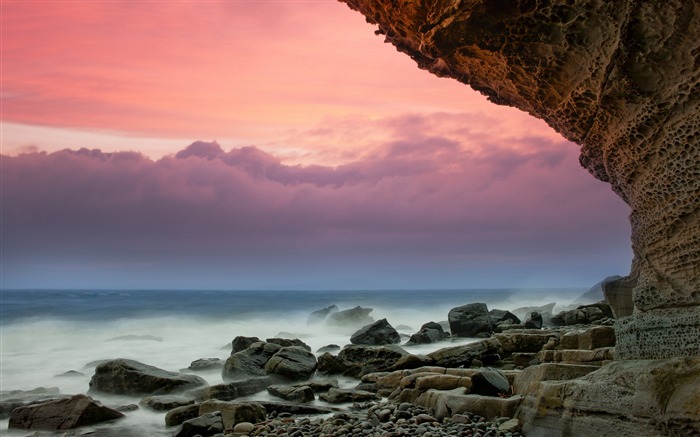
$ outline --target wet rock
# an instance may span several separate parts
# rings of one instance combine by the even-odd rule
[[[341,349],[339,345],[333,344],[329,344],[331,345],[327,345],[320,348],[315,352],[320,353],[339,351]]]
[[[274,380],[268,376],[263,377],[259,377],[211,386],[204,389],[199,392],[197,398],[201,400],[217,399],[227,401],[254,394],[265,390],[268,386],[273,384]]]
[[[531,313],[536,312],[543,316],[543,325],[551,325],[551,321],[552,313],[557,303],[553,302],[545,305],[537,306],[521,307],[510,311],[517,316],[521,320],[526,320],[530,317]]]
[[[267,388],[268,393],[271,395],[287,401],[298,402],[300,403],[313,401],[315,398],[314,392],[309,386],[294,386],[272,385]]]
[[[359,330],[352,335],[350,340],[352,344],[360,345],[387,345],[400,343],[401,339],[398,333],[388,322],[386,318],[385,318],[364,327]]]
[[[266,375],[265,366],[269,359],[283,347],[276,344],[264,342],[257,342],[252,344],[244,350],[234,353],[226,359],[222,373],[223,380],[229,380],[247,378],[253,375],[261,376]]]
[[[423,325],[422,324],[420,331],[412,335],[409,339],[406,345],[423,344],[428,344],[440,341],[450,336],[445,333],[442,327],[439,323],[429,322]]]
[[[292,339],[284,338],[269,338],[265,340],[268,342],[279,345],[283,347],[298,346],[303,348],[307,350],[307,351],[311,351],[311,347],[305,343],[301,340],[296,338]]]
[[[129,395],[165,394],[177,391],[182,391],[207,385],[206,381],[197,376],[167,371],[132,360],[118,359],[103,363],[97,366],[89,384],[90,390],[108,393]]]
[[[450,331],[453,336],[462,337],[474,337],[481,333],[489,333],[493,332],[493,328],[486,303],[474,303],[451,309],[448,314],[448,320],[450,327]]]
[[[224,427],[220,412],[217,411],[200,416],[186,421],[181,424],[179,429],[174,433],[174,437],[196,437],[194,436],[207,437],[213,436],[216,434],[223,433]]]
[[[327,392],[320,395],[318,399],[334,404],[341,403],[360,402],[379,399],[382,398],[375,393],[366,391],[336,388],[332,388]]]
[[[236,424],[244,422],[252,423],[256,423],[266,420],[267,412],[262,404],[255,402],[228,402],[215,400],[212,400],[201,403],[199,407],[199,416],[217,412],[221,413],[221,419],[225,428],[229,429],[233,428]]]
[[[184,406],[175,408],[167,412],[165,416],[165,426],[174,426],[179,425],[188,420],[193,419],[199,416],[199,404],[194,404],[192,405]]]
[[[232,341],[232,347],[231,354],[237,353],[246,349],[250,346],[255,343],[261,342],[261,340],[257,337],[240,336],[236,336]]]
[[[525,328],[528,329],[541,329],[543,325],[543,318],[541,314],[535,311],[534,311],[532,312],[531,312],[528,318],[525,323]]]
[[[320,393],[328,391],[331,388],[338,388],[338,380],[334,379],[314,379],[316,380],[311,380],[291,385],[291,387],[308,387],[312,389],[314,393]]]
[[[435,360],[427,355],[418,355],[410,354],[402,357],[392,366],[391,370],[413,369],[426,366],[431,366],[435,364]]]
[[[436,366],[445,367],[458,367],[462,366],[469,367],[475,359],[479,359],[483,363],[487,363],[492,362],[498,359],[498,354],[502,351],[500,342],[494,338],[490,338],[476,342],[463,345],[443,348],[428,354],[428,357],[432,358]]]
[[[106,407],[86,395],[76,395],[69,398],[56,400],[33,405],[18,407],[11,412],[8,428],[47,430],[65,430],[122,418],[123,414],[113,409]]]
[[[165,395],[161,395],[157,396],[148,396],[143,398],[139,403],[140,405],[155,411],[168,411],[175,408],[194,404],[194,400],[185,397]]]
[[[323,309],[312,312],[309,316],[307,321],[307,325],[319,324],[326,320],[329,315],[333,313],[338,312],[338,308],[335,304],[330,306]]]
[[[358,378],[365,374],[392,370],[397,361],[408,354],[405,350],[396,345],[382,346],[348,345],[342,349],[334,361],[334,365],[341,369],[342,373],[347,376],[352,376]]]
[[[316,357],[306,349],[298,346],[292,346],[288,347],[284,347],[275,353],[267,362],[264,367],[266,374],[273,375],[289,380],[294,380],[307,379],[314,374],[317,366]]]
[[[189,370],[198,371],[223,369],[224,361],[218,358],[202,358],[192,362],[188,368]]]

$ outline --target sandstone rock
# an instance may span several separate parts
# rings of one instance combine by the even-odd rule
[[[224,429],[221,414],[217,411],[200,416],[186,421],[181,424],[179,429],[175,432],[174,437],[194,437],[198,436],[203,437],[208,437],[216,434],[223,433]]]
[[[534,394],[542,381],[564,381],[582,377],[600,368],[589,365],[561,364],[547,363],[535,366],[528,367],[516,376],[513,385],[513,392],[522,395]]]
[[[605,301],[608,302],[615,318],[619,318],[632,316],[634,311],[633,291],[637,284],[637,277],[633,275],[631,276],[617,277],[617,279],[605,280],[601,285],[603,292]]]
[[[381,397],[374,393],[365,391],[335,388],[331,388],[328,392],[321,394],[318,398],[324,401],[335,404],[340,403],[361,402],[381,399]]]
[[[118,359],[105,362],[97,366],[89,384],[90,390],[108,393],[130,395],[165,394],[177,391],[182,391],[207,385],[206,381],[197,376],[167,371],[132,360]]]
[[[259,377],[238,381],[210,386],[200,391],[198,395],[198,400],[208,400],[213,399],[229,401],[263,391],[269,386],[273,384],[273,379],[268,376],[263,377]]]
[[[400,357],[390,369],[394,370],[413,369],[426,366],[430,366],[435,364],[435,360],[427,355],[418,355],[411,354]]]
[[[338,308],[335,304],[330,306],[323,309],[312,312],[309,316],[307,321],[307,325],[317,324],[325,321],[328,316],[333,313],[338,312]]]
[[[614,282],[618,281],[623,278],[617,274],[613,276],[609,276],[604,279],[600,282],[596,284],[583,294],[577,298],[573,302],[574,304],[583,305],[599,302],[606,299],[604,293],[604,284],[614,283]]]
[[[283,347],[298,346],[303,348],[307,350],[307,351],[311,351],[311,347],[299,339],[275,338],[267,338],[266,342],[275,344],[279,345]]]
[[[232,341],[232,349],[231,354],[236,354],[234,353],[240,352],[246,349],[250,346],[255,343],[261,342],[261,340],[257,337],[236,336]]]
[[[450,325],[450,331],[453,336],[464,337],[474,337],[478,334],[483,333],[489,333],[493,332],[493,327],[486,304],[482,303],[474,303],[451,309],[448,314],[448,321]]]
[[[503,417],[512,417],[515,413],[522,400],[522,396],[514,396],[507,398],[492,397],[469,394],[466,394],[466,390],[462,388],[447,391],[435,390],[429,390],[421,395],[416,400],[416,404],[425,408],[431,409],[434,413],[434,417],[440,421],[446,417],[451,417],[455,414],[472,413],[486,418]]]
[[[429,354],[427,356],[433,359],[436,366],[445,367],[458,367],[462,366],[469,367],[474,359],[478,359],[485,363],[494,361],[498,358],[497,354],[502,351],[500,342],[496,338],[491,338],[473,343],[457,346],[443,348]]]
[[[419,374],[415,380],[414,387],[422,391],[426,391],[430,389],[441,390],[452,390],[458,388],[464,388],[470,391],[471,393],[472,381],[470,377],[444,374],[435,374],[428,373],[424,374]]]
[[[11,412],[8,428],[47,430],[65,430],[112,420],[124,417],[120,412],[104,406],[85,395],[76,395],[69,398],[50,401],[38,404],[18,407]]]
[[[243,422],[236,424],[233,428],[233,432],[239,434],[248,434],[254,431],[255,427],[252,423],[248,422]]]
[[[289,386],[292,387],[307,387],[311,388],[314,393],[319,393],[328,391],[331,388],[338,388],[338,379],[317,379],[295,384]]]
[[[201,416],[217,412],[220,413],[221,418],[224,428],[229,429],[233,428],[236,424],[245,422],[250,423],[256,423],[266,420],[267,410],[260,404],[256,402],[248,403],[238,403],[213,400],[209,400],[199,405],[199,415]]]
[[[265,366],[269,359],[283,347],[276,344],[263,342],[255,342],[243,351],[234,353],[227,358],[222,371],[222,376],[224,380],[229,380],[247,378],[253,375],[261,376],[266,375]]]
[[[288,347],[284,347],[275,353],[266,363],[264,369],[267,374],[277,376],[289,380],[307,379],[313,375],[316,369],[317,365],[316,357],[310,352],[304,348],[299,346],[292,346]]]
[[[590,324],[612,316],[612,312],[608,305],[599,303],[579,307],[573,310],[564,311],[552,317],[551,321],[554,325],[559,326],[583,324]]]
[[[194,404],[175,408],[167,412],[165,416],[165,426],[175,426],[179,425],[188,420],[193,419],[199,416],[199,404]]]
[[[388,322],[386,318],[384,318],[369,325],[365,326],[353,334],[350,340],[352,344],[361,345],[387,345],[400,343],[400,337],[398,333]]]
[[[506,333],[495,334],[494,337],[499,341],[501,348],[504,353],[523,352],[538,352],[553,338],[558,338],[559,334],[552,331],[510,331]]]
[[[309,386],[294,386],[272,385],[267,388],[268,393],[273,396],[289,401],[302,403],[313,401],[315,398],[314,392]]]
[[[155,411],[168,411],[178,407],[186,406],[194,404],[194,400],[187,398],[178,396],[166,395],[159,395],[155,396],[148,396],[143,398],[139,403],[140,405]]]
[[[351,309],[335,312],[329,315],[326,320],[326,324],[331,326],[348,328],[353,329],[358,329],[374,322],[375,320],[369,315],[374,309],[357,306]]]

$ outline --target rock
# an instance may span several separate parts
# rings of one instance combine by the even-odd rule
[[[422,324],[420,331],[412,335],[406,344],[406,345],[423,344],[428,344],[440,341],[450,336],[444,332],[443,327],[439,323],[429,322],[423,325]]]
[[[631,276],[637,278],[632,293],[634,312],[617,325],[617,351],[622,359],[641,359],[700,356],[700,339],[697,333],[700,322],[700,268],[700,222],[697,218],[697,200],[700,196],[697,173],[700,156],[700,122],[700,95],[695,87],[698,81],[697,42],[700,38],[700,18],[697,2],[581,2],[561,0],[546,2],[494,3],[482,0],[455,5],[450,2],[424,2],[415,7],[387,7],[381,0],[343,0],[366,17],[398,50],[409,55],[423,69],[470,84],[494,102],[518,108],[544,120],[567,139],[581,145],[579,162],[596,178],[609,184],[630,208],[633,256]]]
[[[263,342],[257,342],[252,344],[245,350],[231,354],[225,362],[222,372],[222,376],[224,380],[231,380],[244,378],[248,378],[252,375],[262,376],[268,374],[265,370],[265,366],[269,359],[283,347],[276,344]]]
[[[298,339],[274,338],[269,338],[265,340],[269,343],[277,344],[283,347],[296,346],[302,347],[308,351],[311,351],[311,347],[302,341]]]
[[[513,396],[508,398],[492,397],[468,394],[464,388],[458,388],[453,390],[428,390],[417,398],[415,402],[418,405],[433,411],[433,416],[440,421],[446,417],[451,417],[455,414],[476,414],[485,418],[506,417],[512,417],[518,408],[522,400],[522,396]]]
[[[132,360],[118,359],[99,364],[95,369],[95,373],[91,379],[89,385],[91,391],[96,391],[115,394],[130,395],[165,394],[177,391],[183,391],[207,385],[206,381],[197,376],[167,371]]]
[[[177,396],[165,395],[161,395],[157,396],[148,396],[143,398],[139,403],[140,405],[155,411],[168,411],[178,407],[186,406],[194,404],[194,400],[192,399]]]
[[[609,283],[618,281],[623,278],[617,274],[613,276],[609,276],[593,286],[587,291],[573,301],[574,304],[585,305],[594,303],[599,302],[605,299],[603,288],[605,283]]]
[[[510,384],[507,378],[500,372],[494,369],[483,369],[471,376],[471,386],[470,393],[486,396],[510,395],[511,391]]]
[[[493,325],[507,325],[520,324],[521,320],[514,314],[509,311],[497,309],[493,309],[489,311],[489,315]]]
[[[522,307],[512,310],[512,313],[516,315],[520,320],[527,320],[533,312],[539,313],[543,318],[543,325],[549,325],[556,302],[552,302],[545,305],[539,306]]]
[[[307,325],[318,324],[326,320],[329,315],[333,313],[338,312],[338,308],[335,304],[330,306],[323,309],[312,312],[309,316],[307,321]]]
[[[232,349],[231,354],[237,353],[246,349],[250,346],[255,343],[261,342],[261,340],[257,337],[236,336],[232,341]]]
[[[624,276],[614,280],[605,280],[601,285],[603,289],[604,299],[610,306],[614,317],[618,319],[625,317],[632,316],[634,311],[633,290],[637,286],[638,278],[635,276]]]
[[[428,357],[434,360],[435,366],[446,367],[458,367],[462,366],[469,367],[474,359],[478,359],[484,363],[493,362],[498,359],[498,353],[501,352],[501,344],[496,338],[491,338],[464,345],[443,348],[428,354]]]
[[[448,320],[450,327],[450,331],[453,336],[462,337],[474,337],[478,334],[483,333],[489,333],[493,332],[493,327],[486,304],[482,303],[474,303],[451,309],[448,314]]]
[[[43,403],[18,407],[11,412],[8,428],[47,430],[65,430],[104,422],[125,417],[120,412],[102,405],[98,402],[87,396],[80,394],[69,398],[50,401]]]
[[[273,396],[289,401],[303,403],[313,401],[315,398],[314,392],[309,386],[294,386],[272,385],[267,388],[268,393]]]
[[[54,376],[59,377],[78,377],[85,376],[85,374],[81,372],[73,370],[70,370],[63,373]]]
[[[278,416],[281,414],[300,415],[308,415],[327,414],[337,410],[330,408],[307,404],[301,404],[286,402],[256,401],[265,408],[269,415],[274,414]]]
[[[513,383],[513,392],[517,394],[528,395],[534,394],[537,390],[540,383],[544,381],[565,381],[582,377],[594,371],[599,369],[599,367],[589,365],[563,364],[547,363],[529,367],[525,369],[516,376]]]
[[[288,380],[292,380],[307,379],[313,375],[316,369],[317,365],[316,357],[310,352],[304,348],[299,346],[282,347],[266,363],[264,369],[267,374],[278,376]]]
[[[255,427],[252,423],[248,422],[243,422],[236,424],[233,428],[233,432],[235,433],[242,434],[246,434],[250,433],[254,431]]]
[[[202,358],[192,362],[188,368],[189,370],[198,371],[211,370],[215,370],[222,369],[224,365],[224,361],[218,358]]]
[[[343,370],[334,373],[343,373],[344,375],[358,378],[366,374],[391,370],[398,360],[408,354],[405,350],[396,345],[382,346],[348,345],[342,349],[336,358],[334,365]]]
[[[552,339],[558,339],[560,334],[550,331],[541,331],[510,331],[505,333],[495,334],[495,338],[499,341],[503,352],[507,354],[517,352],[538,352]]]
[[[530,314],[525,323],[525,329],[541,329],[543,325],[543,318],[541,314],[533,310]]]
[[[370,308],[364,308],[357,306],[351,309],[331,313],[326,320],[326,324],[331,326],[352,328],[357,329],[372,323],[376,320],[368,315],[374,310]]]
[[[350,340],[352,344],[359,345],[387,345],[400,343],[400,337],[398,333],[388,322],[386,318],[384,318],[370,325],[365,326],[353,334]]]
[[[229,429],[233,428],[236,424],[243,423],[258,423],[266,420],[267,412],[264,406],[259,403],[255,402],[250,403],[226,402],[215,400],[209,400],[199,405],[199,416],[217,412],[221,413],[221,419],[225,428]]]
[[[325,352],[317,358],[317,371],[327,374],[339,374],[344,372],[348,367],[344,360],[328,352]]]
[[[194,404],[175,408],[167,412],[165,416],[165,426],[175,426],[179,425],[188,420],[193,419],[199,416],[199,404]]]
[[[518,419],[510,419],[505,421],[498,426],[498,430],[511,433],[516,432],[520,430],[520,425]]]
[[[391,368],[391,370],[413,369],[426,366],[431,366],[435,364],[434,359],[426,355],[418,355],[411,354],[401,357]]]
[[[216,411],[186,421],[181,424],[179,429],[175,432],[174,437],[197,437],[195,436],[206,437],[213,436],[216,434],[223,433],[224,427],[220,412]]]
[[[260,392],[265,390],[269,385],[273,384],[273,379],[268,376],[263,377],[259,377],[210,386],[200,391],[198,395],[198,400],[204,400],[215,399],[228,401]]]
[[[311,388],[314,393],[327,392],[331,388],[338,388],[338,380],[334,379],[317,379],[315,380],[311,380],[291,385],[291,387],[307,387]]]
[[[339,346],[335,344],[329,344],[331,345],[327,345],[320,348],[315,352],[319,353],[323,353],[328,352],[338,351],[341,349],[340,346]]]
[[[5,419],[9,417],[11,412],[17,407],[66,398],[71,396],[60,394],[58,387],[47,388],[40,387],[32,390],[24,391],[20,390],[4,391],[0,391],[0,419]]]
[[[612,311],[606,303],[603,302],[589,305],[581,306],[574,310],[563,311],[552,317],[551,321],[554,325],[559,326],[583,324],[590,324],[612,316]]]
[[[340,403],[361,402],[380,399],[382,398],[375,393],[365,391],[335,388],[331,388],[328,392],[321,394],[318,398],[324,401],[335,404]]]

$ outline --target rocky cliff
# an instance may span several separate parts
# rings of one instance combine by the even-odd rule
[[[416,61],[419,67],[439,76],[454,78],[487,95],[494,103],[515,106],[545,121],[565,137],[581,145],[580,163],[595,177],[610,184],[613,190],[631,207],[632,241],[634,256],[630,277],[606,287],[606,293],[627,304],[619,307],[621,318],[617,326],[619,358],[656,358],[700,355],[700,2],[676,0],[661,1],[545,0],[341,0],[364,15],[390,43]]]

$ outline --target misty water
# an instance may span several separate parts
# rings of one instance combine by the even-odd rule
[[[181,371],[200,358],[227,358],[230,353],[232,339],[237,336],[300,338],[315,351],[328,344],[347,345],[353,329],[332,328],[322,324],[307,325],[308,316],[313,311],[336,304],[342,311],[358,305],[374,309],[370,315],[376,320],[386,318],[393,327],[404,326],[399,333],[409,335],[418,331],[421,325],[430,321],[445,321],[450,308],[474,302],[486,302],[490,308],[509,309],[555,302],[565,306],[586,290],[582,289],[501,290],[346,291],[155,291],[3,290],[0,295],[0,390],[6,399],[8,391],[55,387],[63,394],[87,393],[96,362],[108,359],[126,358],[171,371]],[[164,428],[164,414],[141,408],[126,414],[126,418],[105,426],[141,429],[142,435],[172,435],[173,429]],[[141,398],[88,393],[108,406],[137,404]],[[427,353],[456,343],[448,341],[429,345],[404,347],[412,354]],[[210,384],[223,383],[220,370],[196,373]],[[4,436],[25,436],[29,431],[9,430],[6,418],[0,428]],[[353,387],[358,381],[340,378],[341,386]],[[265,392],[249,399],[269,398]],[[69,371],[81,372],[76,376],[62,376]],[[461,344],[475,339],[459,339]]]

